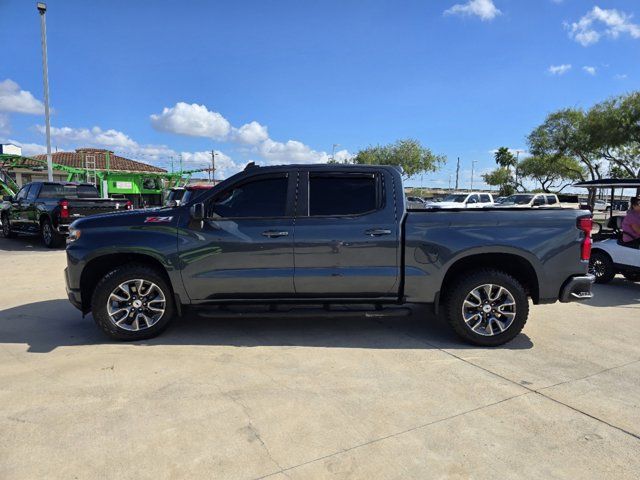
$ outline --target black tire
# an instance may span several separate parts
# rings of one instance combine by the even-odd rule
[[[6,238],[14,238],[16,237],[16,233],[11,230],[11,227],[9,219],[7,214],[3,214],[1,219],[2,221],[2,229],[3,237]]]
[[[47,248],[57,248],[65,244],[65,237],[56,232],[49,218],[44,218],[41,222],[40,230],[43,243]]]
[[[152,338],[160,334],[168,325],[174,316],[175,309],[172,291],[162,274],[155,269],[144,265],[136,264],[131,264],[116,268],[104,276],[97,285],[93,293],[91,302],[93,318],[100,329],[110,337],[114,339],[132,341]],[[154,284],[161,290],[165,300],[165,310],[161,317],[150,327],[134,331],[120,327],[112,320],[107,311],[107,303],[112,292],[124,282],[136,279],[141,279]]]
[[[499,346],[515,338],[523,329],[527,321],[529,306],[526,292],[522,285],[513,277],[499,270],[482,270],[477,272],[463,275],[450,282],[450,291],[446,293],[445,304],[446,319],[453,329],[463,340],[474,345],[492,347]],[[463,317],[463,308],[465,300],[477,288],[488,284],[500,287],[508,292],[513,298],[515,306],[515,315],[505,329],[499,333],[493,334],[493,326],[497,320],[495,320],[490,328],[491,334],[484,335],[473,330]],[[484,317],[477,324],[486,323],[486,318],[490,317],[492,313],[488,313],[489,317]],[[498,317],[507,318],[498,313]]]
[[[640,282],[640,273],[623,273],[624,277],[629,281],[634,282]]]
[[[604,284],[609,282],[616,276],[616,271],[611,257],[606,253],[600,250],[592,251],[589,263],[589,272],[595,276],[595,283]]]

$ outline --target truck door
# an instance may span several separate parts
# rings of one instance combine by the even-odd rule
[[[26,206],[26,199],[32,184],[27,184],[21,188],[14,198],[11,206],[10,213],[10,222],[13,229],[20,230],[24,230],[23,212]]]
[[[295,231],[295,288],[297,297],[380,297],[396,295],[400,276],[399,267],[399,219],[396,214],[393,190],[393,178],[385,171],[364,170],[360,172],[350,169],[346,171],[325,172],[312,170],[301,173]]]
[[[37,183],[33,183],[30,188],[26,198],[24,199],[21,211],[21,221],[23,226],[22,228],[27,231],[38,232],[39,230],[39,222],[38,213],[36,205],[38,193],[42,184]]]
[[[297,171],[252,175],[236,182],[204,200],[206,217],[202,223],[190,224],[179,236],[179,249],[183,281],[190,298],[197,301],[214,300],[219,297],[228,298],[251,298],[292,297],[294,293],[293,280],[293,249],[294,227],[293,212]]]

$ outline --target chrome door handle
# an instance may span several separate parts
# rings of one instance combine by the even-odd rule
[[[390,229],[370,229],[365,231],[365,235],[370,236],[378,236],[389,235],[392,233]]]
[[[269,230],[267,231],[262,232],[263,236],[271,238],[275,238],[279,237],[288,236],[290,232],[286,231],[282,231]]]

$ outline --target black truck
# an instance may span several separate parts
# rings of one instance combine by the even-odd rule
[[[121,210],[129,210],[133,206],[126,199],[122,200],[100,198],[97,188],[91,184],[66,183],[62,182],[32,182],[23,186],[15,196],[4,196],[0,211],[0,218],[2,225],[2,231],[5,238],[11,238],[17,234],[40,235],[46,247],[52,248],[64,245],[65,239],[69,226],[74,220],[87,216]]]
[[[591,240],[591,213],[573,209],[433,209],[407,210],[400,172],[391,166],[291,165],[271,167],[249,167],[194,200],[178,207],[81,219],[71,225],[67,248],[68,265],[65,272],[69,301],[84,313],[92,312],[96,324],[115,339],[145,339],[159,334],[186,306],[199,308],[204,316],[232,315],[251,304],[265,305],[265,315],[304,314],[311,305],[330,314],[353,313],[354,305],[368,316],[397,315],[407,303],[431,304],[437,312],[443,311],[454,330],[465,340],[477,345],[496,346],[513,339],[526,324],[530,299],[534,304],[590,299],[593,276],[587,274]]]

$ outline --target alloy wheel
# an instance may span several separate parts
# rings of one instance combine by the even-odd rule
[[[155,283],[142,279],[132,279],[122,283],[112,291],[107,300],[107,312],[111,321],[118,327],[130,331],[138,331],[148,329],[157,323],[165,313],[166,305],[166,299],[164,293]]]
[[[469,329],[475,333],[484,336],[495,336],[507,330],[513,322],[516,316],[516,303],[514,297],[511,292],[502,286],[493,284],[483,284],[471,290],[464,300],[462,307],[462,314],[464,321]]]

